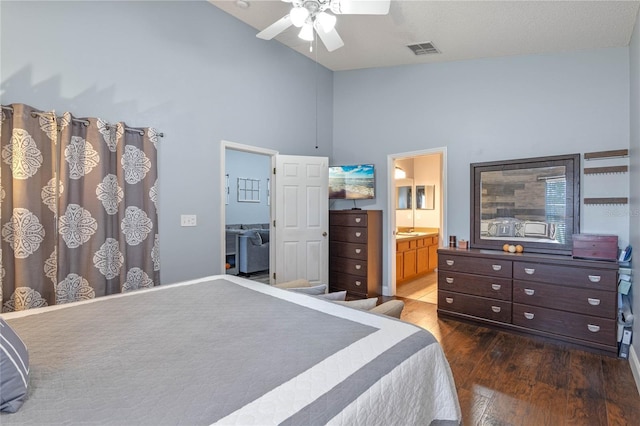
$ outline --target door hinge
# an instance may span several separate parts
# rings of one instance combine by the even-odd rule
[[[273,171],[274,176],[276,173],[276,169],[274,166]]]
[[[275,282],[276,278],[276,274],[274,271],[273,275],[273,279]]]
[[[275,229],[276,225],[276,220],[273,220],[273,226]]]

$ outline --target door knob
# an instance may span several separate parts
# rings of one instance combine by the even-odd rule
[[[325,237],[327,236],[327,232],[326,231],[322,233],[322,236]]]

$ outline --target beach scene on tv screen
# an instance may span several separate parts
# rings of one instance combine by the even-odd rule
[[[329,198],[336,199],[369,199],[374,198],[374,187],[375,183],[374,176],[374,165],[347,165],[345,166],[333,166],[329,168]]]

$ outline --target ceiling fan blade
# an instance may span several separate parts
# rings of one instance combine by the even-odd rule
[[[275,22],[265,29],[257,34],[256,37],[266,40],[270,40],[291,26],[292,24],[291,20],[289,15],[287,15]]]
[[[357,14],[380,15],[385,15],[389,13],[390,4],[390,0],[333,0],[331,3],[331,9],[334,14]]]
[[[328,32],[324,32],[321,28],[316,28],[316,31],[322,41],[329,52],[331,52],[345,45],[343,41],[337,32],[335,28]]]

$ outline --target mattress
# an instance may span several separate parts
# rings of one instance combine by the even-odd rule
[[[30,357],[30,378],[28,399],[17,413],[0,415],[1,425],[32,424],[267,425],[311,425],[330,424],[361,425],[460,424],[461,415],[451,371],[440,345],[428,331],[405,322],[339,305],[322,299],[231,276],[212,277],[79,302],[2,315],[27,345]]]

